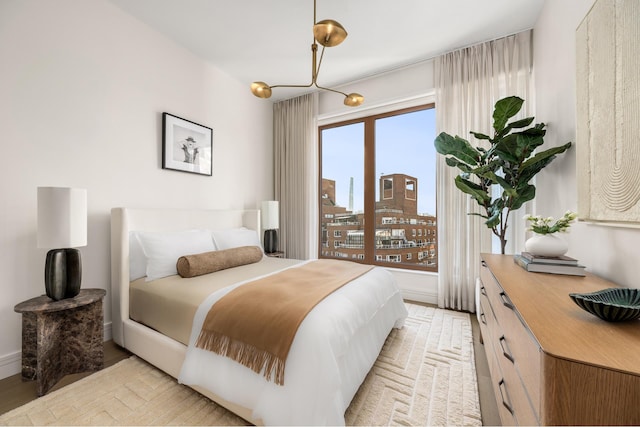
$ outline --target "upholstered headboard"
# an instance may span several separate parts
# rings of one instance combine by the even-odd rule
[[[118,207],[111,210],[111,287],[112,309],[112,325],[113,341],[126,348],[126,329],[124,325],[129,321],[129,234],[132,231],[177,231],[191,229],[198,229],[221,230],[242,227],[260,231],[260,210],[192,210],[170,209],[135,209]]]

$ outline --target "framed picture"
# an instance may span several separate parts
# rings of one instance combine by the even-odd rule
[[[163,139],[162,168],[212,176],[213,157],[212,152],[213,148],[212,129],[179,117],[163,112]]]

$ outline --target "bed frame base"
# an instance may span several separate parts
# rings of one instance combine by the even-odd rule
[[[129,318],[129,231],[171,231],[202,228],[213,230],[221,230],[242,227],[260,231],[260,210],[192,210],[170,209],[133,209],[120,207],[111,209],[111,295],[112,333],[114,342],[175,378],[179,376],[182,364],[185,358],[187,346],[164,335]],[[193,389],[244,419],[256,425],[263,425],[262,419],[253,419],[251,410],[232,403],[200,387],[193,387]]]

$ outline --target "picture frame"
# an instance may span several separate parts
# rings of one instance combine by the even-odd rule
[[[211,176],[213,171],[213,132],[210,128],[163,111],[162,163],[162,168],[166,169]]]

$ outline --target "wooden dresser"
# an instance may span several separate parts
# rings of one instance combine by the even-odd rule
[[[589,292],[618,286],[588,273],[586,277],[527,272],[516,264],[511,255],[482,254],[479,315],[481,331],[501,420],[503,425],[610,425],[623,424],[640,425],[640,320],[620,323],[606,322],[582,310],[567,296],[571,292]]]

